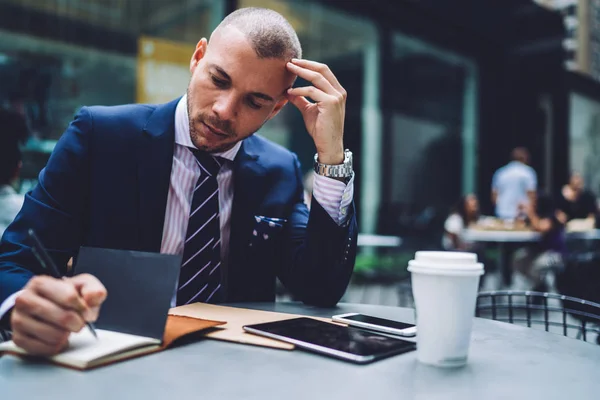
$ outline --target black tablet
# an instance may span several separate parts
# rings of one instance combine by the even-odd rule
[[[412,342],[356,328],[338,325],[309,318],[302,317],[287,320],[244,326],[244,331],[291,343],[301,348],[357,363],[367,363],[393,355],[415,350],[417,345]]]

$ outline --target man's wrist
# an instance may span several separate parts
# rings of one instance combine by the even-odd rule
[[[333,151],[321,151],[317,150],[318,159],[319,163],[331,165],[341,165],[344,161],[344,149],[342,145],[339,150]]]

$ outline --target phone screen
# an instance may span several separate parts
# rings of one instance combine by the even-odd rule
[[[344,317],[344,319],[376,325],[381,326],[402,330],[403,329],[415,327],[411,324],[405,323],[386,319],[375,317],[359,314],[356,315],[348,316]]]

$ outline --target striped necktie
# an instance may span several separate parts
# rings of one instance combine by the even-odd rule
[[[177,297],[177,306],[197,302],[210,302],[214,303],[220,301],[221,283],[221,242],[219,218],[219,192],[217,176],[223,161],[221,157],[214,157],[208,153],[195,149],[190,149],[195,156],[201,172],[198,180],[194,188],[182,260]]]

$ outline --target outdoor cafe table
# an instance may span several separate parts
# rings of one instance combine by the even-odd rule
[[[470,242],[481,242],[496,243],[498,250],[498,263],[502,277],[502,282],[509,287],[511,283],[512,273],[510,255],[511,253],[507,247],[507,243],[517,244],[520,243],[533,243],[539,241],[541,237],[540,233],[534,231],[524,230],[492,230],[470,229],[466,229],[461,236],[463,240]]]
[[[80,372],[43,363],[33,363],[7,356],[0,357],[0,388],[3,399],[19,400],[50,399],[74,400],[135,399],[287,399],[410,399],[572,399],[597,399],[600,388],[597,369],[600,365],[600,346],[530,328],[477,318],[474,324],[469,360],[465,368],[443,369],[417,363],[415,351],[365,365],[357,365],[298,350],[292,351],[270,349],[207,339],[173,348],[163,352],[84,372]],[[325,317],[348,312],[355,312],[413,322],[414,309],[368,305],[341,304],[337,308],[325,309],[304,306],[298,303],[257,303],[235,305],[265,310]]]
[[[471,229],[466,229],[461,236],[463,240],[471,242],[480,242],[495,243],[498,247],[498,260],[504,284],[510,287],[512,271],[509,257],[511,253],[507,247],[511,244],[537,243],[541,238],[541,234],[537,232],[528,230],[493,230]],[[566,240],[600,240],[600,230],[595,229],[593,230],[578,232],[566,232]]]

